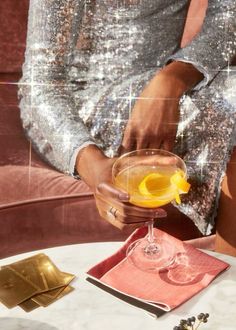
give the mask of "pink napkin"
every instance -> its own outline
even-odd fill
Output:
[[[169,311],[185,302],[200,291],[209,285],[209,284],[216,276],[229,267],[227,263],[198,250],[189,244],[187,244],[171,236],[166,233],[156,229],[154,231],[155,236],[167,239],[175,246],[176,254],[176,263],[167,269],[157,272],[148,272],[141,270],[126,259],[126,251],[129,244],[139,238],[144,237],[147,233],[147,229],[144,227],[137,230],[130,236],[121,249],[111,256],[95,266],[88,271],[88,275],[99,282],[121,293],[158,307],[166,311]]]

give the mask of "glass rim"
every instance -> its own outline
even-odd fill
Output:
[[[187,175],[187,167],[183,159],[177,155],[169,151],[167,151],[163,149],[153,149],[155,148],[150,149],[144,148],[146,149],[139,149],[128,152],[123,154],[117,158],[113,164],[112,169],[112,181],[114,184],[115,178],[114,172],[115,166],[120,160],[121,160],[126,157],[129,157],[129,155],[137,153],[141,151],[142,152],[148,151],[149,152],[154,152],[153,155],[155,155],[155,152],[165,153],[178,159],[182,164],[184,168],[184,174],[186,179]],[[166,190],[166,188],[157,190],[158,192]]]

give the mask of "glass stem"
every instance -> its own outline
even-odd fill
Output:
[[[152,220],[148,222],[148,233],[147,237],[148,243],[144,249],[144,253],[147,254],[145,255],[152,258],[160,252],[160,248],[158,244],[156,244],[155,239],[155,237],[153,231],[154,225],[154,221],[152,218]]]
[[[154,221],[153,219],[149,221],[148,224],[148,241],[151,245],[154,241],[154,236],[153,231],[154,225]]]

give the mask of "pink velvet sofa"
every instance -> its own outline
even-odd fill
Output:
[[[17,96],[17,82],[20,77],[24,56],[27,21],[28,4],[29,0],[0,0],[0,7],[0,150],[0,258],[31,250],[59,245],[97,241],[123,240],[129,232],[123,232],[110,225],[99,217],[92,194],[88,187],[83,183],[56,171],[42,161],[38,155],[32,150],[30,142],[25,138],[21,125]],[[187,27],[184,32],[182,45],[186,44],[200,28],[208,1],[192,0],[187,21]],[[175,225],[168,224],[171,233],[178,237],[181,230],[182,238],[190,239],[199,235],[188,220],[183,224],[181,219],[173,219]],[[165,229],[166,223],[160,220],[160,228]],[[183,235],[183,225],[185,237]]]

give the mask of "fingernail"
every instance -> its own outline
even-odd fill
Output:
[[[129,200],[129,195],[127,194],[121,194],[123,193],[119,194],[119,199],[124,202],[128,202]]]

